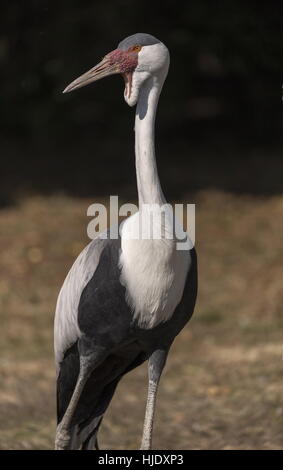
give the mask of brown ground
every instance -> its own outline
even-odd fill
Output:
[[[283,197],[262,198],[242,197],[211,191],[197,194],[197,246],[199,255],[200,287],[197,307],[193,319],[174,344],[161,382],[155,426],[154,447],[161,449],[270,449],[283,447],[283,370],[282,268]],[[90,200],[78,200],[60,196],[49,198],[30,198],[17,206],[0,211],[1,238],[0,243],[1,262],[0,275],[1,341],[0,370],[0,449],[50,449],[53,445],[55,423],[54,374],[52,344],[52,328],[54,307],[58,290],[72,261],[86,243],[85,228],[88,221],[85,215]],[[138,447],[141,434],[146,392],[146,367],[140,367],[122,381],[105,419],[100,435],[101,448],[133,449]]]

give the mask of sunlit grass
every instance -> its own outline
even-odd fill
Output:
[[[283,254],[282,236],[283,228],[283,197],[260,199],[207,190],[198,194],[187,202],[196,202],[197,242],[199,265],[199,295],[195,314],[190,324],[175,341],[161,383],[156,421],[154,442],[156,448],[251,448],[280,448],[283,444],[282,418],[283,414],[282,356]],[[0,448],[5,449],[52,449],[55,425],[55,375],[53,359],[53,318],[57,294],[64,278],[73,261],[88,240],[86,230],[89,219],[86,215],[88,205],[95,201],[60,196],[31,198],[0,212],[1,237],[0,242],[0,301],[1,323],[0,360]],[[105,419],[101,433],[101,448],[138,448],[141,433],[146,393],[146,364],[127,376],[121,383]]]

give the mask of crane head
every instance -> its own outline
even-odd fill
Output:
[[[63,93],[66,93],[82,87],[107,76],[117,74],[122,74],[125,84],[124,96],[125,100],[130,106],[134,106],[138,99],[140,89],[147,80],[151,77],[157,80],[164,80],[167,74],[169,65],[169,52],[165,45],[153,36],[143,33],[137,33],[121,41],[116,49],[107,54],[97,65],[79,77],[66,87]]]

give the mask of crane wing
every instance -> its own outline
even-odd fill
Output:
[[[65,351],[74,344],[81,335],[78,323],[78,308],[81,295],[83,290],[92,277],[98,266],[101,254],[107,243],[119,242],[119,240],[112,240],[105,238],[101,234],[89,244],[85,248],[76,259],[67,276],[60,291],[57,302],[55,314],[54,331],[54,344],[56,368],[58,374],[60,367],[60,363],[63,359]]]

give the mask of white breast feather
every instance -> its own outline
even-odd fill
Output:
[[[167,321],[173,314],[176,307],[181,300],[188,270],[190,261],[190,253],[188,250],[182,251],[176,250],[176,240],[170,239],[138,239],[138,235],[142,229],[140,227],[140,212],[135,214],[125,221],[121,233],[121,254],[120,258],[121,276],[121,282],[126,288],[127,300],[134,312],[134,318],[140,327],[147,328],[152,328],[158,324]],[[153,220],[160,221],[159,217],[153,217]]]

